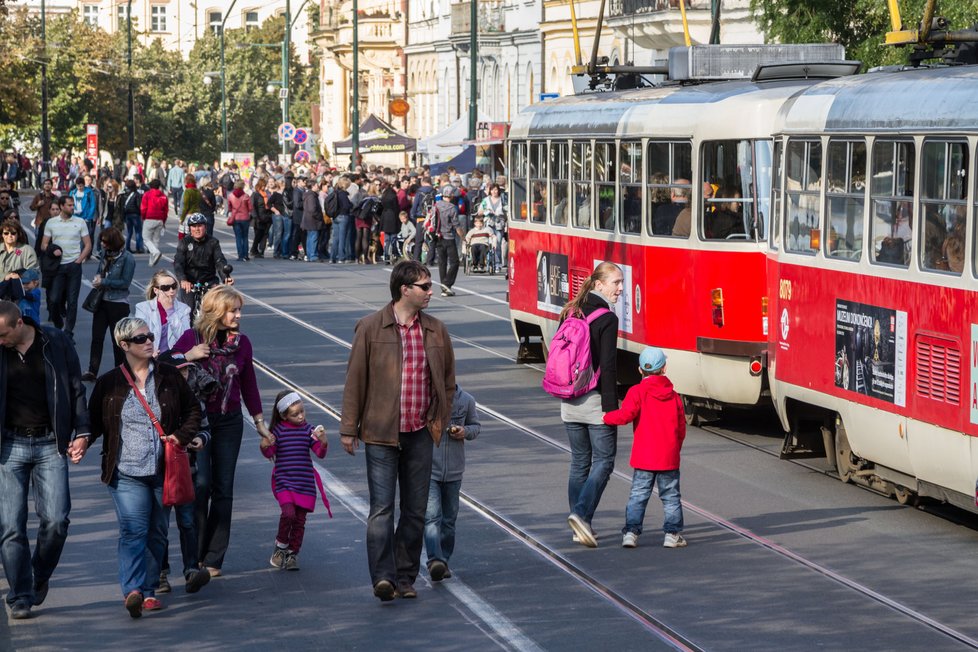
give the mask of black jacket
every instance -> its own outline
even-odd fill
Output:
[[[305,194],[302,201],[302,215],[301,228],[307,232],[320,230],[324,224],[323,217],[323,213],[317,192],[308,189]]]
[[[398,218],[399,210],[399,206],[396,192],[392,187],[387,187],[381,195],[380,199],[382,206],[382,211],[380,219],[380,228],[383,233],[390,235],[394,235],[399,232],[401,226]]]
[[[213,219],[215,214],[217,203],[215,192],[212,189],[208,188],[201,191],[201,197],[200,212],[205,216]]]
[[[612,311],[594,320],[590,326],[590,344],[593,370],[601,370],[598,389],[601,395],[602,405],[602,411],[607,412],[618,409],[617,386],[617,334],[619,326],[618,316]],[[611,310],[607,302],[592,292],[588,296],[582,310],[585,317],[601,307]]]
[[[186,237],[179,242],[174,259],[174,271],[179,281],[188,281],[192,283],[204,283],[209,285],[224,281],[226,277],[223,270],[227,263],[219,242],[216,238],[208,236],[200,242],[191,237]]]
[[[36,330],[36,336],[41,338],[45,370],[48,409],[51,420],[50,427],[56,436],[59,453],[65,454],[73,432],[80,436],[90,435],[90,424],[85,389],[81,380],[80,362],[74,347],[67,335],[54,327],[42,327],[25,315],[23,322]],[[6,397],[6,355],[0,355],[0,397]],[[3,436],[2,425],[5,420],[6,400],[0,400],[0,440]]]

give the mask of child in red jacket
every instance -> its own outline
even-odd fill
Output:
[[[623,425],[634,421],[634,442],[630,462],[634,470],[631,491],[626,510],[626,524],[623,530],[622,547],[634,548],[641,533],[647,504],[652,493],[653,485],[657,483],[664,510],[664,548],[686,547],[687,543],[681,533],[683,529],[683,516],[679,483],[680,452],[686,429],[685,417],[682,401],[665,375],[666,357],[660,349],[648,346],[640,355],[639,364],[643,380],[628,391],[620,409],[604,414],[603,421],[609,425]]]

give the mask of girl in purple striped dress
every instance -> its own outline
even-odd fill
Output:
[[[270,426],[273,439],[262,439],[261,448],[264,456],[275,461],[271,480],[273,492],[281,507],[281,514],[274,552],[269,561],[273,567],[286,570],[299,570],[297,557],[302,543],[307,515],[314,510],[317,497],[317,487],[331,518],[331,513],[320,478],[313,466],[310,450],[321,459],[326,456],[327,444],[325,428],[320,425],[314,428],[306,422],[304,405],[296,392],[288,390],[279,393],[276,399]]]

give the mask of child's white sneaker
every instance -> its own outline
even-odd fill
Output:
[[[622,542],[622,548],[637,548],[638,537],[639,535],[633,532],[626,532],[623,537]]]
[[[687,547],[687,542],[680,533],[666,533],[664,538],[663,547],[671,548]]]

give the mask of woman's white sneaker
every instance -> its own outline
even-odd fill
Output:
[[[680,533],[666,533],[664,538],[663,547],[671,548],[687,547],[687,542]]]

